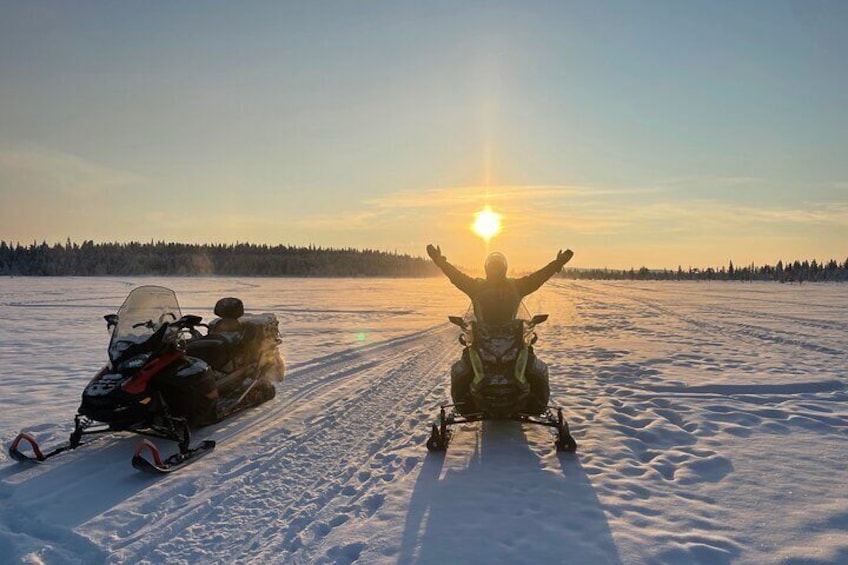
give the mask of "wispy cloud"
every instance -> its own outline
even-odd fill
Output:
[[[697,174],[668,178],[658,183],[662,185],[677,186],[675,185],[721,186],[725,187],[730,186],[757,185],[768,183],[768,179],[760,177],[747,175],[726,175],[704,174]]]
[[[349,211],[341,213],[312,214],[304,217],[299,217],[292,220],[293,225],[302,229],[314,230],[319,229],[327,229],[349,231],[356,231],[381,229],[388,223],[396,222],[396,217],[373,210],[362,210],[360,211]]]
[[[364,201],[362,209],[336,214],[313,215],[299,220],[300,225],[340,230],[367,231],[393,229],[405,223],[440,222],[450,221],[464,228],[474,211],[489,203],[499,208],[511,228],[524,231],[529,235],[554,229],[558,232],[588,235],[619,235],[631,233],[678,234],[689,232],[744,230],[757,226],[780,224],[848,226],[848,202],[806,202],[793,207],[757,207],[740,205],[720,200],[698,199],[667,201],[663,190],[655,188],[640,188],[628,189],[562,185],[527,185],[518,186],[477,187],[473,186],[400,192]]]
[[[606,231],[625,224],[619,219],[610,219],[603,214],[604,201],[614,201],[615,197],[659,193],[660,189],[650,188],[625,189],[564,185],[512,185],[491,187],[469,186],[430,189],[418,191],[403,191],[363,201],[361,209],[335,214],[318,214],[297,220],[298,224],[308,228],[323,227],[337,229],[341,227],[352,230],[377,230],[407,222],[431,222],[449,219],[462,225],[471,218],[471,214],[488,204],[497,208],[512,226],[518,228],[543,227],[554,225],[588,233]],[[574,214],[579,210],[590,213]]]
[[[503,216],[505,224],[509,229],[522,230],[529,235],[546,226],[559,225],[562,219],[552,217],[548,220],[541,212],[560,206],[565,202],[586,198],[595,192],[589,187],[561,185],[513,185],[509,186],[469,186],[433,189],[413,192],[409,191],[400,192],[364,202],[380,219],[382,223],[400,220],[413,222],[422,221],[439,231],[463,232],[472,219],[473,213],[490,204]]]
[[[509,203],[518,202],[531,203],[535,202],[562,201],[566,199],[657,192],[658,188],[621,189],[601,188],[573,185],[510,185],[485,187],[479,186],[469,186],[398,192],[379,198],[367,200],[366,203],[380,209],[464,207],[470,205],[480,207],[491,202]]]
[[[145,179],[135,174],[100,165],[75,155],[60,152],[41,150],[26,150],[10,148],[0,148],[0,189],[11,190],[20,187],[26,187],[28,191],[50,192],[81,197],[90,197],[103,191],[141,182]]]

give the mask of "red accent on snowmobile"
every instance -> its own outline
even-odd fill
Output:
[[[14,439],[9,448],[9,453],[12,458],[19,461],[26,460],[44,461],[46,459],[33,436],[23,432]],[[35,459],[24,454],[18,450],[18,445],[22,440],[26,440],[31,446],[35,455]]]
[[[154,454],[155,463],[152,463],[139,454],[142,450],[142,445],[137,449],[136,454],[131,461],[134,468],[140,471],[151,474],[158,475],[168,474],[194,462],[210,452],[215,448],[217,442],[210,440],[205,440],[196,447],[183,452],[172,455],[162,462],[161,457],[157,457],[158,451],[151,450]]]
[[[145,391],[151,378],[167,366],[184,356],[183,351],[177,351],[163,356],[154,358],[139,370],[137,374],[121,385],[121,388],[126,392],[132,394],[139,394]]]
[[[154,462],[157,467],[161,467],[164,466],[164,462],[158,449],[152,442],[144,438],[138,445],[134,454],[134,458],[141,457],[142,452],[146,449],[150,451],[153,457]]]

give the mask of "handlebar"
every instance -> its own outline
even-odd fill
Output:
[[[526,324],[527,328],[530,329],[544,322],[549,318],[548,314],[537,314],[530,320],[523,320]],[[471,325],[464,318],[456,316],[449,316],[448,318],[450,322],[464,330],[468,329]],[[519,320],[514,320],[513,323]]]
[[[192,329],[197,326],[209,328],[207,324],[202,323],[202,317],[194,315],[184,315],[183,317],[173,322],[161,322],[158,326],[151,320],[146,321],[133,324],[132,328],[145,327],[152,330],[160,328],[168,325],[176,327],[180,329]]]
[[[191,329],[196,327],[209,328],[209,325],[202,323],[203,317],[190,314],[187,314],[181,318],[172,322],[162,322],[158,325],[151,320],[146,321],[133,324],[132,328],[139,328],[144,327],[153,330],[166,326],[174,326],[181,329]],[[108,325],[113,326],[118,323],[118,316],[111,314],[108,316],[104,316]]]

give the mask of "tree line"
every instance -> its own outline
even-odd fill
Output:
[[[404,254],[367,249],[363,250],[348,248],[301,247],[286,245],[271,246],[246,243],[226,244],[194,244],[157,242],[97,243],[89,240],[79,244],[69,240],[64,244],[33,243],[27,246],[0,241],[0,275],[27,276],[153,275],[172,276],[201,275],[343,277],[418,277],[434,275],[439,271],[429,260]]]
[[[780,260],[774,265],[756,265],[752,263],[743,267],[734,266],[731,260],[726,267],[690,268],[684,270],[680,265],[676,270],[664,269],[660,270],[643,267],[639,269],[620,270],[610,269],[567,269],[560,275],[565,278],[587,280],[649,280],[730,281],[775,281],[783,283],[825,282],[848,281],[848,257],[844,262],[840,263],[833,259],[823,262],[804,260],[784,261]]]
[[[43,276],[140,275],[185,276],[212,275],[235,276],[358,277],[421,277],[437,275],[441,272],[430,260],[405,254],[367,249],[280,245],[272,246],[246,243],[224,244],[195,244],[158,242],[98,243],[88,240],[78,244],[69,240],[64,244],[31,243],[27,246],[0,240],[0,276]],[[848,257],[844,262],[807,260],[779,261],[774,265],[755,265],[735,266],[731,260],[727,266],[702,268],[652,269],[565,269],[560,276],[571,279],[594,280],[679,280],[702,281],[717,280],[799,282],[848,281]]]

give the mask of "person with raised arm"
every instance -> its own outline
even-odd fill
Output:
[[[505,326],[513,322],[524,297],[534,292],[563,268],[573,255],[572,250],[559,251],[556,258],[547,265],[535,272],[520,278],[507,277],[508,263],[506,258],[501,252],[493,252],[488,255],[484,264],[486,278],[474,278],[462,272],[448,262],[438,246],[427,245],[427,254],[454,285],[471,299],[476,322],[489,327]],[[453,364],[451,371],[451,393],[454,403],[459,406],[462,413],[473,409],[469,390],[474,374],[467,347],[460,360]],[[547,365],[536,357],[531,346],[527,365],[527,377],[533,394],[543,408],[549,402],[549,381]]]

